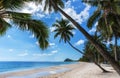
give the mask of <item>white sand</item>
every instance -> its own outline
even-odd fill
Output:
[[[120,76],[114,71],[113,70],[111,67],[104,67],[108,70],[112,72],[110,73],[102,73],[102,72],[96,65],[92,64],[89,64],[83,68],[79,68],[72,71],[67,74],[66,74],[63,76],[59,78],[120,78]],[[76,74],[71,74],[74,73]],[[111,69],[112,69],[112,70],[111,71]]]
[[[112,72],[110,73],[102,73],[101,69],[100,69],[95,65],[92,63],[87,63],[81,62],[77,64],[66,65],[58,66],[48,68],[38,69],[27,70],[15,72],[8,73],[2,74],[0,74],[0,78],[120,78],[120,76],[115,72],[111,66],[103,65],[103,67],[104,67],[108,70]],[[42,76],[44,77],[41,77]]]

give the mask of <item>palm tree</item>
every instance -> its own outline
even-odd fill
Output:
[[[97,6],[98,7],[97,9],[89,19],[87,24],[88,28],[92,28],[94,23],[97,21],[98,21],[97,30],[98,31],[102,34],[100,35],[103,36],[103,37],[106,41],[111,40],[112,40],[113,36],[115,39],[114,38],[115,43],[114,48],[115,59],[117,62],[117,40],[119,36],[120,38],[120,31],[119,33],[120,27],[119,29],[120,23],[119,24],[120,18],[120,8],[117,7],[120,7],[119,3],[118,5],[119,2],[115,3],[117,2],[114,0],[104,1],[96,0],[92,1],[88,0],[84,0],[82,1],[88,3],[93,6]]]
[[[60,19],[62,20],[56,20],[56,22],[57,23],[53,24],[53,27],[57,28],[53,31],[55,32],[54,38],[58,37],[59,35],[60,37],[60,38],[59,42],[64,41],[66,44],[66,42],[73,48],[79,52],[79,53],[84,54],[84,53],[72,45],[70,41],[70,37],[74,37],[73,36],[72,30],[76,29],[72,26],[74,25],[71,25],[69,21],[64,19]]]
[[[40,2],[45,1],[46,2],[45,5],[45,9],[46,7],[50,9],[50,7],[52,11],[53,9],[57,12],[58,11],[63,15],[70,21],[73,23],[76,28],[78,28],[79,31],[84,34],[84,35],[91,43],[91,45],[92,43],[95,47],[104,58],[110,62],[113,67],[117,72],[120,76],[120,67],[119,63],[115,61],[111,55],[105,50],[104,50],[102,46],[97,43],[87,31],[83,28],[82,27],[80,24],[75,21],[75,20],[62,10],[63,4],[62,0],[37,0]]]
[[[84,51],[85,52],[84,57],[85,59],[85,55],[86,56],[90,58],[89,61],[93,61],[97,66],[103,70],[103,72],[109,72],[107,71],[103,68],[101,67],[99,63],[102,62],[104,62],[104,58],[100,55],[94,46],[88,41],[86,41]],[[102,48],[107,50],[107,48],[104,43],[101,42],[102,39],[99,37],[101,36],[93,35],[93,39],[94,37],[96,41],[102,46],[104,47]]]
[[[73,37],[73,35],[72,31],[74,28],[71,24],[70,25],[68,20],[61,19],[60,21],[58,20],[57,19],[55,24],[52,25],[57,29],[54,30],[55,34],[54,38],[58,37],[59,35],[60,37],[60,38],[59,42],[64,41],[66,44],[66,42],[74,49],[78,52],[82,54],[84,56],[89,59],[91,56],[93,59],[93,55],[91,55],[87,54],[87,55],[83,52],[75,47],[70,43],[70,37]],[[95,59],[93,62],[100,68],[101,68],[103,72],[107,72],[109,71],[105,70],[103,67],[102,68],[98,62],[97,63]],[[93,49],[97,50],[94,48],[91,50],[89,51],[95,50]],[[94,46],[90,45],[91,46],[93,47]],[[94,58],[96,58],[95,56]],[[94,52],[93,53],[94,55]]]
[[[112,44],[109,45],[109,50],[112,56],[114,56],[114,45]],[[120,45],[118,45],[117,48],[117,52],[118,54],[117,53],[118,61],[119,63],[120,61]]]
[[[6,31],[13,26],[17,26],[17,28],[18,28],[24,31],[24,30],[28,30],[34,34],[39,43],[40,48],[43,49],[47,48],[48,46],[48,29],[45,24],[44,22],[37,20],[32,19],[30,14],[24,13],[16,12],[16,8],[17,10],[19,9],[23,6],[25,1],[28,1],[26,0],[15,0],[17,1],[11,0],[0,0],[0,35],[6,34],[5,33]],[[9,21],[9,22],[7,21],[8,19]]]

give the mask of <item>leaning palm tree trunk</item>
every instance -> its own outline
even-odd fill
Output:
[[[114,51],[115,61],[118,61],[117,54],[117,36],[115,36],[115,40]]]
[[[96,62],[93,63],[98,66],[104,73],[105,73],[110,71],[105,70],[101,65]]]
[[[84,53],[75,47],[68,41],[67,41],[70,46],[83,55],[84,55]]]
[[[119,75],[120,75],[120,67],[119,63],[115,61],[113,57],[105,50],[104,50],[102,46],[100,46],[89,34],[85,31],[86,30],[81,27],[83,26],[81,26],[73,19],[60,8],[52,1],[54,0],[50,0],[53,6],[57,9],[59,9],[57,10],[61,12],[59,13],[61,13],[68,19],[78,28],[80,32],[82,32],[87,39],[94,45],[99,52],[106,60],[110,62],[110,63]]]
[[[103,72],[110,72],[108,71],[101,66],[100,64],[95,61],[94,60],[94,64],[98,66]],[[67,41],[70,46],[80,53],[84,55],[85,55],[82,51],[73,46],[69,41]],[[87,56],[91,56],[89,55],[88,55],[86,56],[85,57],[89,58]]]

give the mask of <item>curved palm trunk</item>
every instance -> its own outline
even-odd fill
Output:
[[[53,6],[57,9],[59,9],[57,10],[61,12],[59,13],[61,13],[69,20],[77,27],[79,31],[83,33],[86,38],[95,46],[93,47],[97,47],[96,48],[99,52],[106,60],[110,62],[110,63],[117,72],[120,76],[120,67],[119,63],[115,61],[113,57],[105,50],[101,47],[103,46],[101,46],[92,38],[93,37],[89,35],[85,30],[86,29],[83,29],[81,25],[80,25],[73,19],[68,15],[60,8],[52,1],[54,0],[50,0]]]
[[[100,64],[95,61],[94,60],[94,64],[98,66],[103,72],[110,72],[108,71],[101,66]],[[75,47],[68,41],[67,41],[70,46],[80,53],[84,55],[86,55],[84,53]],[[86,57],[88,58],[87,55]],[[89,55],[88,54],[88,56],[89,56]]]
[[[68,41],[67,41],[70,46],[80,53],[84,55],[84,53],[75,47]]]
[[[98,66],[102,71],[106,73],[110,71],[105,70],[101,65],[96,62],[93,63]]]

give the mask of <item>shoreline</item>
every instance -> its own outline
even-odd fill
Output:
[[[76,63],[72,62],[70,62],[63,64],[64,63],[61,64],[48,66],[44,67],[46,66],[39,66],[41,67],[38,66],[34,67],[30,67],[20,68],[12,70],[4,71],[0,72],[0,74],[5,74],[15,72],[25,71],[28,70],[26,71],[31,70],[29,71],[36,69],[42,69],[46,68],[44,69],[49,68],[59,66],[69,65],[70,64],[75,64],[79,62],[74,62]],[[50,63],[49,61],[48,63]],[[18,61],[17,60],[17,62],[18,62]],[[41,61],[41,63],[42,63],[42,62]],[[43,61],[43,63],[44,63],[44,62]],[[56,63],[56,62],[55,61],[55,63]]]
[[[77,63],[71,63],[71,64],[61,64],[62,65],[48,66],[48,67],[43,67],[43,68],[40,68],[38,67],[38,68],[30,68],[30,69],[28,68],[28,69],[21,69],[20,70],[18,69],[18,70],[13,70],[14,71],[2,72],[0,73],[0,78],[8,78],[8,77],[11,78],[11,77],[14,78],[15,77],[16,78],[16,76],[18,76],[17,78],[19,78],[20,77],[21,78],[22,77],[23,78],[24,77],[24,78],[28,78],[23,76],[28,76],[32,74],[37,76],[38,75],[39,77],[42,76],[41,74],[45,74],[45,75],[43,75],[43,76],[50,75],[50,74],[54,74],[55,72],[64,72],[64,71],[68,71],[69,69],[66,69],[67,68],[67,66],[69,67],[69,66],[76,65]],[[35,77],[32,77],[35,78]],[[54,71],[56,71],[54,72]],[[63,69],[64,68],[64,69]],[[60,70],[60,71],[59,71]],[[29,77],[28,77],[29,78]]]
[[[111,71],[111,73],[102,73],[102,72],[97,66],[92,63],[81,62],[79,63],[72,64],[62,65],[49,67],[43,68],[39,68],[33,69],[23,70],[15,72],[6,73],[0,74],[0,78],[60,78],[58,77],[63,78],[108,78],[106,77],[113,78],[119,78],[119,76],[114,70],[111,66],[106,65],[102,65],[103,67],[109,71]]]

